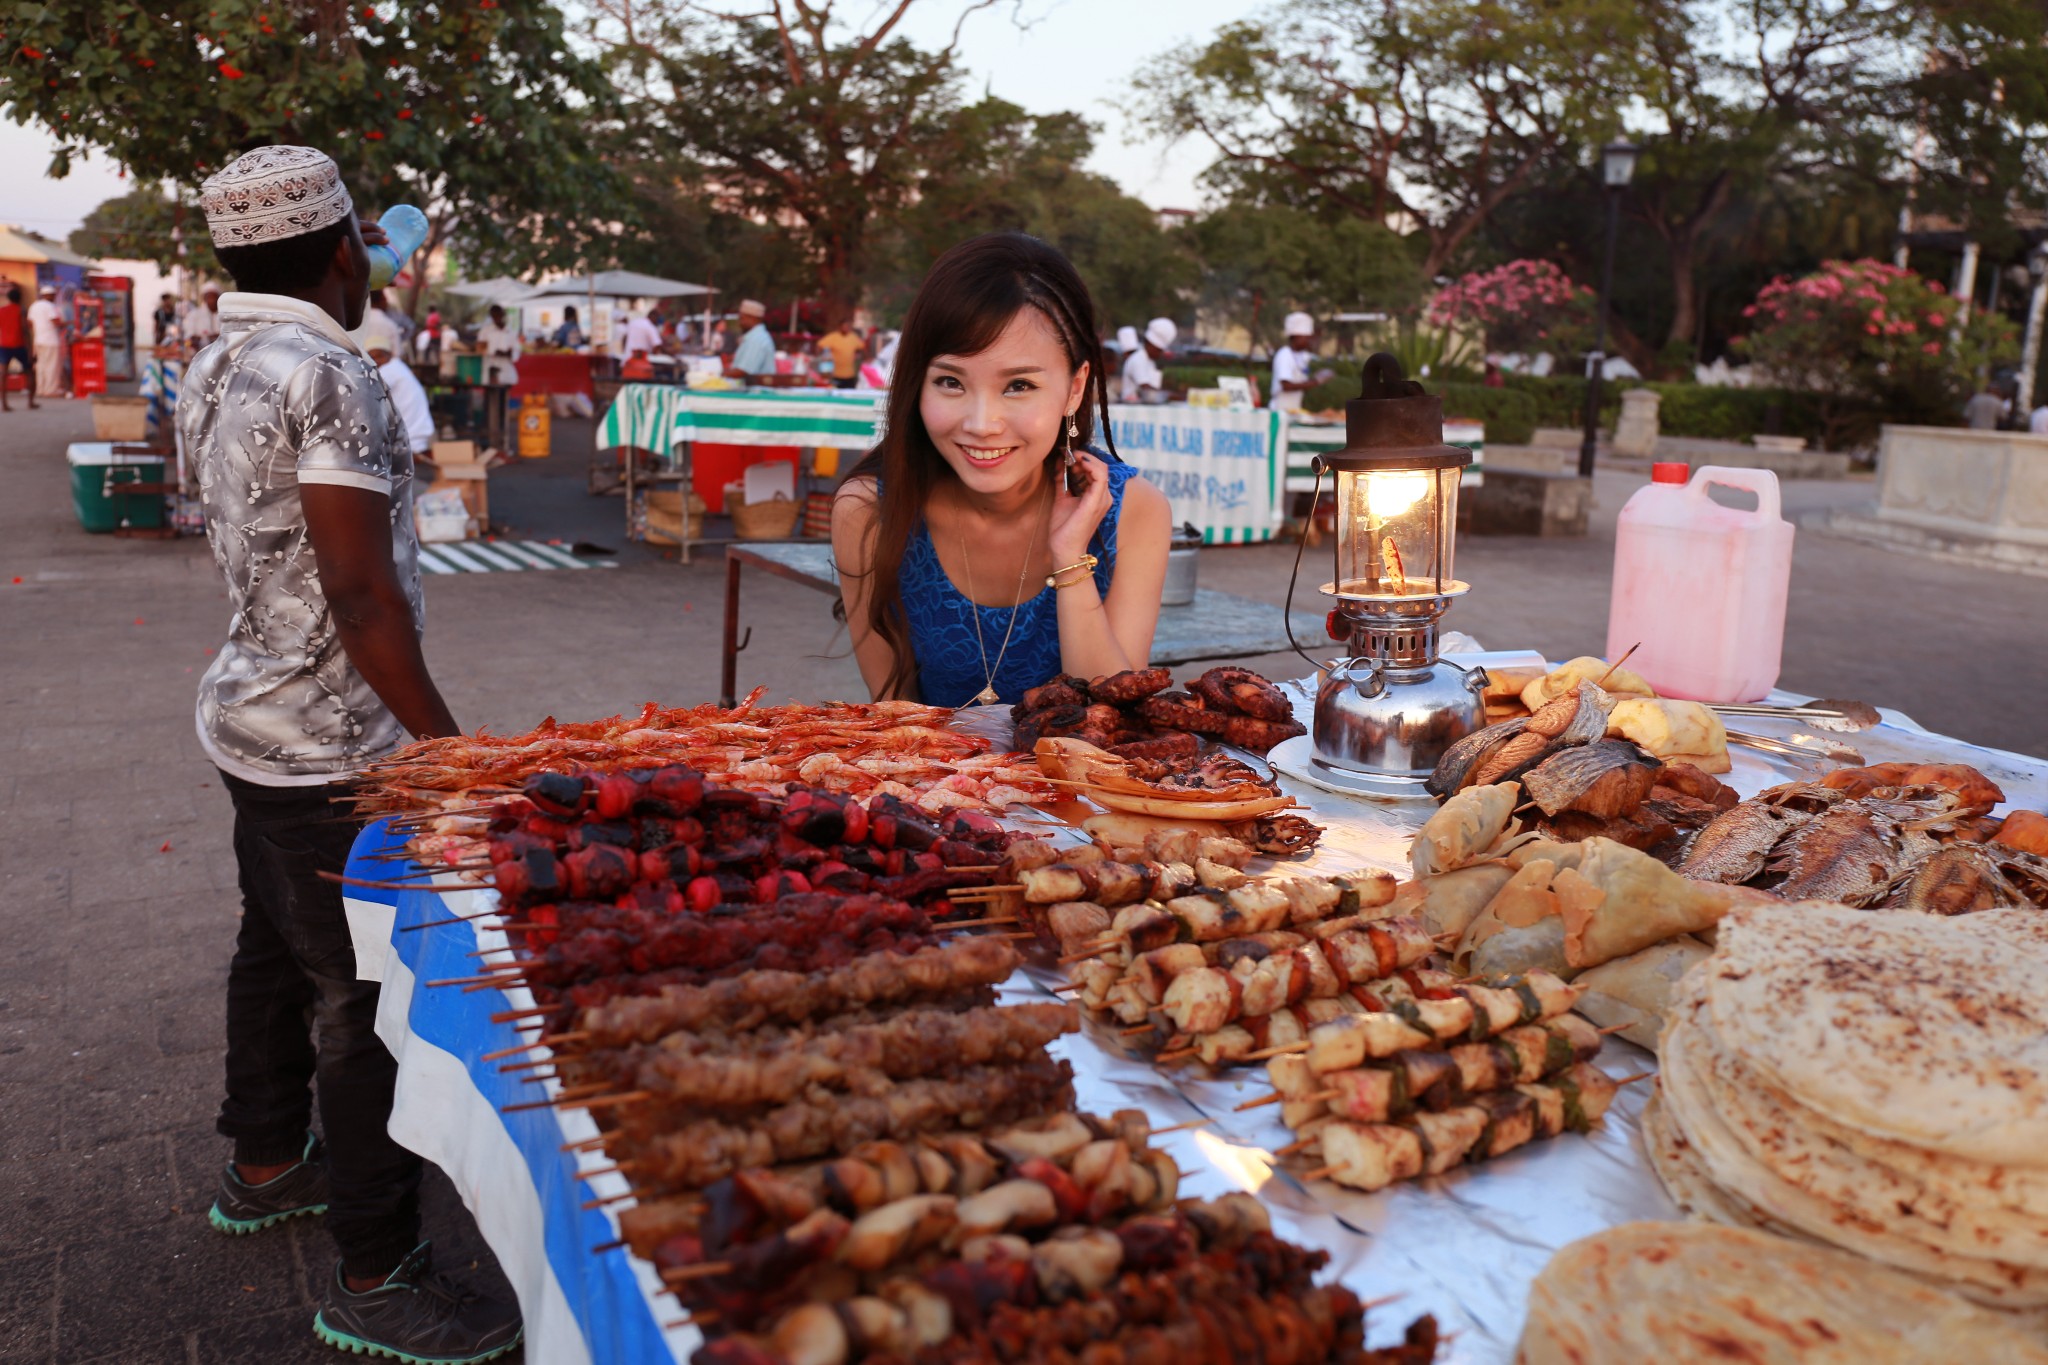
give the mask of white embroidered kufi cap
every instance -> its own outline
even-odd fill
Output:
[[[254,245],[311,233],[339,221],[353,212],[353,204],[334,161],[319,150],[298,146],[271,146],[249,151],[203,182],[201,198],[215,247]]]
[[[1144,333],[1145,340],[1162,349],[1170,348],[1177,336],[1177,327],[1169,318],[1159,317],[1149,321]]]
[[[1285,334],[1290,337],[1303,336],[1312,336],[1315,331],[1315,322],[1311,315],[1305,312],[1294,312],[1287,314],[1284,323]]]

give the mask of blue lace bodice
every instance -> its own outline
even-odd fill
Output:
[[[1011,639],[994,682],[1002,702],[1015,704],[1025,691],[1062,672],[1055,589],[1047,587],[1018,606],[1012,631],[1010,607],[977,606],[950,580],[939,561],[927,527],[921,521],[905,551],[901,571],[901,594],[917,668],[919,694],[925,703],[959,707],[969,704],[987,683],[982,648],[990,665],[995,663],[1007,630]],[[1100,561],[1093,572],[1098,591],[1108,594],[1117,551],[1117,532],[1124,488],[1137,469],[1097,450],[1107,469],[1112,502],[1089,547]],[[973,612],[980,612],[981,646],[977,642]]]

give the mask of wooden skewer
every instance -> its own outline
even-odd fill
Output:
[[[1123,940],[1118,939],[1085,950],[1065,955],[1056,960],[1059,965],[1067,965],[1101,956],[1121,945]]]
[[[603,1136],[599,1136],[574,1142],[566,1143],[561,1146],[560,1150],[565,1153],[593,1150],[600,1148],[606,1140]]]
[[[507,1073],[554,1065],[556,1059],[552,1057],[545,1058],[534,1058],[516,1062],[509,1062],[502,1065],[498,1068],[501,1073]]]
[[[584,1087],[569,1088],[552,1098],[518,1103],[501,1108],[500,1113],[511,1113],[545,1108],[577,1106],[583,1098],[601,1098],[605,1087],[602,1083]]]
[[[629,1191],[611,1196],[592,1199],[582,1203],[581,1208],[585,1210],[591,1210],[627,1200],[635,1197],[633,1193]]]
[[[500,912],[496,908],[463,915],[457,915],[401,927],[401,932],[410,932],[435,927],[440,927],[487,918]]]
[[[500,973],[493,972],[471,977],[439,979],[426,982],[426,986],[433,988],[452,986],[469,986],[481,984],[487,985],[508,983],[512,978]]]
[[[1005,916],[976,919],[945,921],[934,927],[950,929],[960,928],[981,927],[996,925],[1013,925],[1019,923],[1016,917]]]
[[[1286,1096],[1276,1091],[1270,1095],[1243,1103],[1235,1107],[1234,1112],[1243,1112],[1257,1108],[1285,1102]]]
[[[666,1269],[661,1272],[663,1282],[672,1284],[727,1274],[733,1270],[733,1263],[720,1261],[701,1263],[696,1265]]]
[[[1360,1310],[1366,1311],[1385,1306],[1406,1297],[1405,1293],[1398,1292],[1366,1301],[1360,1304]]]
[[[543,1083],[550,1080],[561,1080],[559,1073],[550,1071],[520,1078],[522,1084],[532,1084]]]
[[[637,1168],[633,1162],[621,1162],[615,1164],[587,1171],[579,1172],[579,1178],[586,1180],[593,1179],[604,1175],[628,1173]]]
[[[1328,1178],[1334,1170],[1334,1166],[1324,1166],[1302,1173],[1302,1178],[1306,1180],[1314,1180]]]
[[[493,953],[512,952],[519,952],[518,948],[513,945],[508,944],[492,947],[480,948],[463,955],[468,958],[481,958]]]
[[[579,1043],[587,1040],[592,1036],[590,1032],[578,1030],[559,1033],[547,1040],[547,1045],[559,1052],[564,1044],[573,1043]]]
[[[1274,1150],[1274,1155],[1279,1156],[1291,1155],[1317,1145],[1320,1141],[1317,1136],[1311,1135]]]
[[[1641,641],[1633,645],[1601,675],[1594,685],[1603,686],[1615,671],[1618,671],[1641,646]]]
[[[463,987],[464,993],[472,993],[483,990],[504,988],[508,986],[526,984],[523,976],[502,975],[478,981]]]
[[[560,1107],[591,1109],[616,1105],[633,1104],[649,1101],[656,1097],[649,1091],[631,1091],[612,1095],[600,1095],[585,1099],[577,1099],[569,1101]]]
[[[625,1239],[621,1238],[598,1244],[590,1249],[593,1254],[602,1254],[622,1247],[626,1245]]]
[[[714,1324],[720,1320],[720,1314],[715,1311],[699,1311],[663,1324],[664,1330],[672,1330],[691,1325],[705,1326]]]
[[[1245,1061],[1263,1060],[1275,1056],[1308,1051],[1312,1045],[1309,1041],[1304,1040],[1294,1043],[1275,1046],[1245,1054],[1240,1060]]]
[[[1195,1055],[1199,1050],[1198,1048],[1187,1048],[1168,1052],[1162,1052],[1155,1055],[1154,1062],[1161,1064],[1172,1064],[1187,1057]]]
[[[1213,1122],[1213,1118],[1204,1117],[1163,1128],[1150,1129],[1150,1136],[1154,1137],[1198,1128]]]
[[[492,1023],[506,1023],[521,1019],[538,1017],[556,1013],[568,1007],[565,1003],[556,1005],[538,1006],[519,1010],[499,1012],[489,1016]]]
[[[1035,940],[1038,936],[1034,930],[1021,932],[991,935],[991,937],[1014,941],[1025,940]],[[941,924],[941,928],[946,927]]]
[[[1157,1025],[1149,1023],[1119,1030],[1119,1036],[1128,1037],[1139,1035],[1156,1030]]]
[[[318,868],[318,876],[322,879],[333,883],[360,888],[397,891],[432,888],[432,880],[390,881],[353,878]]]
[[[950,898],[956,900],[969,900],[1021,891],[1025,889],[1023,883],[1003,883],[972,887],[955,888],[947,892]]]
[[[1633,1024],[1623,1024],[1598,1029],[1596,1031],[1599,1036],[1607,1036],[1617,1033],[1634,1026]]]
[[[1647,1079],[1653,1078],[1657,1073],[1653,1071],[1644,1071],[1616,1081],[1617,1087],[1626,1086]]]

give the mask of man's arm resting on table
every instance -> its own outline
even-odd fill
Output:
[[[322,590],[332,613],[341,643],[351,663],[409,732],[420,738],[454,735],[460,730],[427,670],[407,597],[399,581],[393,559],[389,496],[372,490],[335,484],[301,483],[300,490],[308,531],[317,559]]]

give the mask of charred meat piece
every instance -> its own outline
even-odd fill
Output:
[[[1636,810],[1649,795],[1663,767],[1660,761],[1627,740],[1604,740],[1592,744],[1569,747],[1550,755],[1521,778],[1524,793],[1548,816],[1554,817],[1568,811],[1581,812],[1604,820]]]

